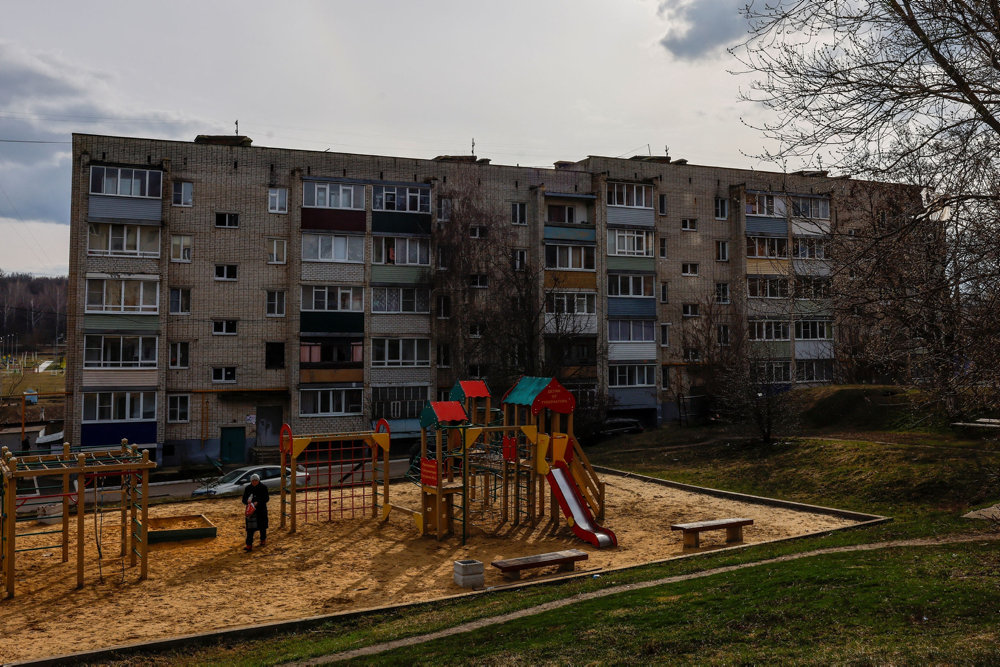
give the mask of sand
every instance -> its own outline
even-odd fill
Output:
[[[277,528],[278,502],[272,502],[269,544],[248,554],[243,551],[243,507],[239,498],[204,500],[151,507],[150,517],[203,515],[218,527],[217,538],[150,545],[149,580],[138,582],[138,570],[106,562],[100,582],[92,518],[87,516],[87,560],[84,589],[75,590],[75,552],[71,544],[69,563],[62,563],[59,549],[18,553],[16,564],[16,598],[0,601],[0,661],[22,660],[171,636],[431,598],[466,592],[453,583],[453,560],[476,559],[486,563],[486,587],[508,584],[489,563],[494,560],[572,548],[586,550],[591,557],[577,569],[613,568],[682,555],[681,533],[669,530],[672,523],[734,517],[753,517],[755,524],[744,529],[745,542],[756,543],[842,527],[856,523],[847,519],[718,498],[618,476],[604,476],[607,488],[606,526],[616,532],[620,547],[601,551],[575,538],[563,519],[556,530],[547,522],[533,528],[507,528],[500,536],[474,535],[464,547],[458,537],[439,541],[418,536],[411,517],[395,510],[386,523],[358,520],[300,524],[296,535]],[[417,486],[405,483],[393,486],[392,502],[418,507]],[[701,551],[724,547],[725,531],[703,533]],[[554,575],[551,570],[535,570],[523,578],[528,581]],[[106,556],[114,544],[113,529],[104,528]]]

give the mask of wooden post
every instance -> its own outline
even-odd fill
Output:
[[[297,474],[291,475],[291,489],[290,493],[291,501],[290,505],[291,510],[290,533],[296,533],[297,523]],[[293,470],[297,470],[297,458],[294,452],[294,443],[293,450],[290,454],[290,465]]]
[[[140,546],[141,564],[140,580],[145,580],[148,575],[148,498],[149,468],[145,467],[142,471],[142,477],[141,490],[142,496],[141,506]],[[142,450],[142,462],[146,465],[149,461],[149,454],[148,450]]]
[[[286,485],[287,481],[286,477],[287,455],[280,441],[280,435],[279,438],[280,460],[280,474],[281,478],[280,487],[280,516],[279,527],[283,529],[286,524]]]
[[[435,513],[435,522],[437,530],[436,538],[440,541],[443,536],[442,516],[443,512],[442,501],[442,486],[444,482],[444,477],[442,468],[444,440],[442,437],[442,430],[439,426],[435,433],[436,441],[436,466],[437,472],[436,477],[437,484],[436,488],[434,509]]]
[[[77,543],[76,547],[77,555],[77,588],[83,588],[84,566],[84,529],[85,507],[85,486],[86,480],[85,476],[86,456],[82,453],[77,454],[77,496],[78,500],[77,505]]]
[[[3,481],[6,485],[3,512],[7,516],[3,526],[6,533],[5,554],[4,561],[6,596],[11,599],[14,595],[15,548],[16,488],[16,478],[12,475]],[[8,452],[4,452],[7,464],[9,464]]]
[[[62,562],[68,562],[69,558],[69,515],[70,501],[69,496],[71,485],[70,475],[67,468],[62,477],[62,517],[61,522],[62,532],[61,536],[62,546]],[[63,442],[63,460],[68,461],[71,456],[71,447],[69,442]],[[78,495],[78,505],[79,503],[79,493]]]
[[[130,482],[128,504],[129,502],[128,526],[130,538],[129,541],[129,561],[131,568],[136,565],[138,556],[136,552],[139,547],[141,536],[137,522],[137,510],[136,503],[139,495],[137,489],[141,484],[141,478],[132,474]]]
[[[120,486],[120,557],[125,558],[129,544],[128,536],[130,535],[128,521],[129,515],[128,511],[129,495],[126,481],[130,487],[135,473],[131,472],[123,473],[122,482]],[[121,450],[122,454],[127,456],[129,452],[127,445],[127,440],[123,439],[121,445]]]

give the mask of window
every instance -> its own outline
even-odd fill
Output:
[[[681,231],[697,231],[697,218],[682,218],[681,221]]]
[[[715,288],[715,302],[718,304],[728,304],[731,302],[730,297],[730,287],[729,283],[716,283]]]
[[[469,326],[468,334],[470,338],[480,338],[482,335],[482,326],[478,323],[474,323]]]
[[[793,257],[797,259],[829,259],[825,238],[809,237],[796,237],[793,241]]]
[[[575,207],[571,205],[551,204],[547,206],[547,223],[575,223]]]
[[[660,323],[660,347],[669,347],[670,341],[670,331],[671,323]]]
[[[288,212],[288,190],[285,188],[269,188],[268,193],[268,213],[275,213],[284,214]]]
[[[158,312],[158,291],[159,283],[153,280],[115,279],[87,279],[87,289],[86,312],[122,312],[154,314]]]
[[[608,319],[608,336],[610,342],[654,342],[654,322],[650,320],[624,320]]]
[[[189,342],[174,342],[169,344],[169,356],[168,367],[172,369],[184,369],[189,368]]]
[[[441,222],[451,221],[453,203],[452,199],[448,197],[438,197],[437,204],[437,220]]]
[[[484,226],[478,225],[472,225],[469,229],[470,238],[487,238],[488,234],[488,228]]]
[[[653,232],[640,230],[608,229],[608,255],[639,256],[652,257],[652,248]]]
[[[668,259],[668,239],[664,237],[659,239],[659,257],[663,259]]]
[[[820,299],[829,298],[831,294],[831,281],[829,276],[797,276],[795,279],[795,299]]]
[[[171,288],[169,292],[169,314],[190,314],[191,310],[191,292],[190,288]]]
[[[620,183],[613,183],[609,182],[607,185],[607,206],[619,206],[652,209],[653,205],[652,192],[652,186],[647,185]]]
[[[832,340],[833,336],[833,326],[831,321],[821,320],[806,320],[795,322],[795,338],[798,340]]]
[[[286,293],[283,291],[266,291],[266,316],[273,317],[284,317],[286,312],[285,305],[285,299]]]
[[[527,250],[523,249],[513,249],[511,255],[512,267],[514,271],[526,271],[527,255]]]
[[[429,339],[419,338],[372,338],[372,357],[371,366],[376,367],[424,367],[430,365],[429,347],[430,343]]]
[[[511,220],[512,224],[521,225],[527,225],[526,207],[526,203],[520,202],[511,202]]]
[[[786,298],[789,296],[788,279],[783,277],[767,276],[749,276],[747,280],[747,295],[752,298]]]
[[[324,208],[364,210],[364,186],[334,183],[314,182],[305,182],[303,188],[303,206],[309,208]]]
[[[184,423],[189,422],[190,395],[168,395],[168,410],[167,419],[168,423]]]
[[[193,183],[189,182],[184,182],[174,181],[172,188],[172,206],[189,207],[193,206]]]
[[[648,275],[608,274],[608,296],[639,297],[653,297],[653,288],[654,276]]]
[[[156,391],[114,391],[107,392],[83,393],[83,422],[113,422],[156,421]]]
[[[315,416],[337,416],[362,414],[362,389],[347,388],[345,389],[307,389],[300,390],[300,416],[304,417]]]
[[[447,319],[451,317],[451,303],[450,296],[446,295],[439,295],[437,298],[437,319]]]
[[[681,271],[682,275],[687,276],[697,276],[699,273],[699,263],[682,263],[681,267]]]
[[[833,359],[800,359],[796,361],[796,382],[828,382],[833,380]]]
[[[364,288],[359,286],[315,286],[303,285],[302,290],[302,311],[339,311],[364,312]]]
[[[588,315],[596,314],[596,294],[584,292],[546,292],[546,313],[551,314]]]
[[[655,366],[651,365],[611,365],[609,368],[609,376],[608,383],[609,387],[655,386],[656,382],[655,375]]]
[[[191,262],[192,237],[188,235],[173,235],[171,238],[171,262]]]
[[[152,170],[93,166],[91,170],[90,193],[95,194],[150,198],[161,198],[162,171]]]
[[[265,342],[265,369],[281,369],[285,368],[285,342]]]
[[[749,322],[749,336],[751,340],[760,341],[785,341],[789,340],[789,324],[787,321],[775,320],[757,320]]]
[[[391,211],[430,214],[430,189],[422,187],[411,187],[373,186],[373,211]]]
[[[437,354],[437,367],[442,368],[451,367],[451,349],[449,344],[445,343],[439,343],[436,350]]]
[[[716,341],[719,346],[729,346],[731,343],[731,339],[730,328],[728,324],[718,324],[716,327]]]
[[[716,261],[723,262],[729,261],[729,241],[716,241]]]
[[[236,367],[232,366],[228,366],[226,367],[212,367],[212,383],[236,383]]]
[[[791,381],[791,361],[764,361],[754,363],[754,369],[759,380],[765,383],[786,383]]]
[[[714,217],[718,220],[726,220],[729,216],[729,202],[727,198],[719,197],[714,198]]]
[[[391,237],[373,237],[373,263],[380,264],[415,265],[429,266],[429,254],[430,240],[425,238]]]
[[[90,335],[84,335],[84,368],[157,368],[157,336],[152,336]]]
[[[787,239],[783,238],[761,237],[752,237],[747,237],[747,257],[752,258],[756,257],[765,258],[788,258],[788,244]]]
[[[688,347],[683,349],[683,361],[690,363],[696,363],[701,361],[701,357],[700,352],[697,348]]]
[[[660,303],[669,303],[669,282],[661,282],[660,287]]]
[[[468,377],[475,379],[480,379],[484,378],[486,374],[486,370],[487,366],[485,364],[477,363],[472,363],[468,365]]]
[[[239,213],[229,213],[217,212],[215,215],[215,226],[219,228],[239,228]]]
[[[157,258],[160,254],[160,230],[158,226],[94,223],[88,223],[88,255],[95,256],[124,256]]]
[[[304,368],[357,367],[364,363],[364,340],[344,338],[325,338],[320,340],[312,341],[307,340],[300,343],[300,365]]]
[[[438,270],[444,271],[448,270],[450,262],[450,247],[443,245],[437,247],[437,266]]]
[[[826,219],[830,219],[830,203],[829,199],[822,198],[800,197],[791,197],[792,211],[792,215],[796,217]]]
[[[430,313],[430,290],[426,288],[378,287],[372,287],[372,312],[385,313]]]
[[[747,215],[771,216],[782,217],[786,216],[786,204],[783,198],[768,194],[760,194],[747,192],[745,199],[745,211]]]
[[[267,238],[265,243],[267,254],[267,264],[285,264],[287,260],[287,242],[285,239],[271,238]]]
[[[470,274],[469,279],[469,285],[471,288],[482,289],[488,288],[488,276],[485,274]]]
[[[429,387],[425,386],[387,386],[383,387],[372,387],[371,408],[371,419],[376,420],[381,418],[392,419],[418,419],[422,410],[428,399]]]
[[[345,263],[364,263],[364,236],[351,236],[322,234],[302,233],[302,261],[334,262]]]
[[[212,325],[212,331],[213,335],[236,335],[237,331],[237,320],[213,320]]]
[[[593,246],[579,246],[546,244],[545,249],[545,256],[546,268],[552,269],[579,270],[593,271],[595,267],[595,250]]]
[[[682,317],[700,317],[699,308],[699,304],[695,303],[683,303],[682,306]]]
[[[216,264],[215,267],[215,280],[220,281],[235,281],[237,278],[237,265]]]
[[[661,215],[667,215],[667,194],[658,194],[658,213]]]

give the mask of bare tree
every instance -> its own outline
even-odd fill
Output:
[[[772,119],[759,128],[780,147],[763,156],[784,165],[794,161],[810,167],[827,167],[891,184],[829,181],[837,202],[853,201],[853,210],[838,209],[834,248],[838,270],[834,283],[841,342],[847,341],[863,359],[854,369],[912,380],[928,390],[928,395],[950,418],[985,407],[1000,407],[994,387],[1000,386],[1000,370],[993,347],[982,343],[996,336],[995,306],[1000,298],[1000,272],[994,240],[1000,232],[1000,55],[1000,6],[996,2],[943,0],[783,0],[750,4],[744,11],[751,24],[750,38],[733,52],[749,70],[760,75],[744,96],[772,113]]]

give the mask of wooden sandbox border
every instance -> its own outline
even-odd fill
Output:
[[[743,550],[758,546],[802,539],[891,522],[893,517],[858,512],[690,485],[596,465],[593,469],[604,474],[635,479],[676,489],[744,502],[832,516],[857,521],[855,524],[760,542],[722,547],[614,568],[596,568],[529,581],[512,583],[412,602],[384,605],[296,619],[249,625],[120,645],[66,654],[6,663],[11,666],[89,664],[104,662],[138,653],[156,653],[172,649],[206,645],[221,640],[235,640],[258,639],[279,634],[308,630],[336,621],[344,621],[388,611],[414,610],[444,602],[536,586],[551,585],[573,579],[592,577],[598,571],[602,576],[619,572],[730,551]]]

